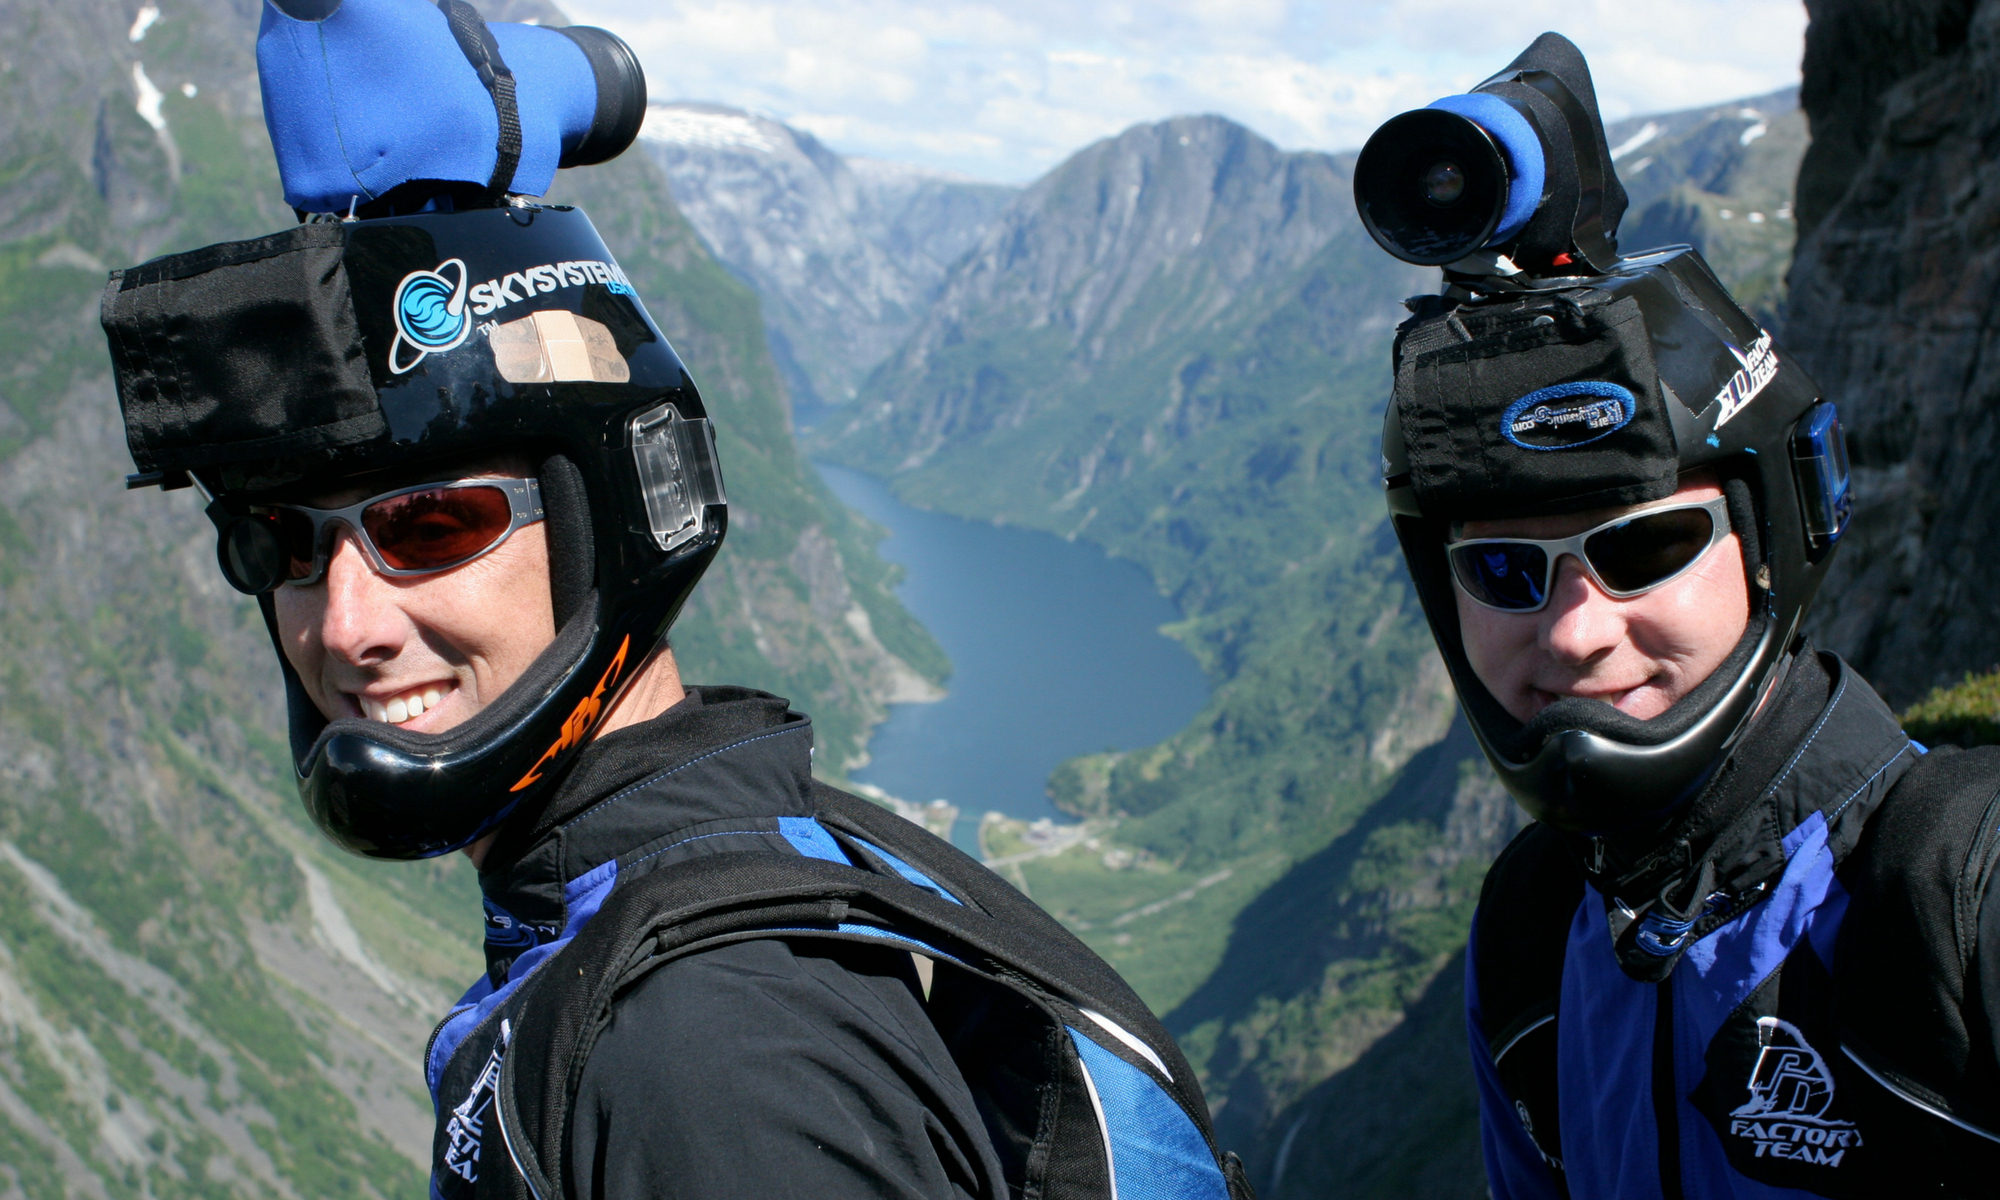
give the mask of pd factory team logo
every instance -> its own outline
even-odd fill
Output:
[[[1776,1016],[1763,1016],[1756,1021],[1760,1051],[1750,1079],[1750,1097],[1730,1112],[1729,1133],[1754,1145],[1755,1156],[1839,1168],[1847,1150],[1864,1144],[1856,1123],[1827,1116],[1835,1097],[1834,1077],[1821,1054],[1808,1043],[1798,1027]]]
[[[396,333],[390,348],[388,364],[392,374],[403,374],[415,368],[428,354],[450,351],[463,342],[473,326],[466,309],[467,273],[462,259],[447,260],[433,270],[412,272],[399,283],[392,303]]]
[[[1746,351],[1727,343],[1727,348],[1740,366],[1717,392],[1713,402],[1721,407],[1716,423],[1717,430],[1756,398],[1777,375],[1779,360],[1770,333],[1762,333]]]

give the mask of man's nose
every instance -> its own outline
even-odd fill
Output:
[[[408,628],[395,601],[395,587],[374,570],[368,558],[349,529],[336,528],[322,583],[325,589],[325,607],[320,623],[322,644],[328,654],[354,665],[372,665],[395,655]]]
[[[1602,591],[1574,556],[1565,555],[1559,560],[1541,625],[1541,641],[1545,649],[1563,661],[1584,662],[1615,646],[1625,635],[1625,618],[1619,602]]]

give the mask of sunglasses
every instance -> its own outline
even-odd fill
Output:
[[[1466,596],[1486,607],[1510,613],[1533,613],[1547,604],[1557,562],[1564,555],[1574,555],[1596,586],[1612,598],[1627,599],[1660,587],[1686,572],[1730,532],[1726,498],[1718,496],[1701,502],[1679,504],[1622,516],[1570,537],[1557,539],[1483,538],[1447,542],[1444,548],[1455,580]]]
[[[217,516],[220,529],[218,557],[228,582],[245,593],[262,594],[282,585],[307,586],[322,580],[331,552],[335,525],[348,529],[376,572],[387,577],[419,576],[449,570],[476,560],[501,545],[516,529],[544,519],[537,480],[518,478],[483,478],[422,484],[391,490],[338,509],[323,509],[280,503],[238,505]]]

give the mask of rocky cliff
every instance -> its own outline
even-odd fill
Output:
[[[1838,404],[1847,428],[1859,499],[1853,528],[1822,592],[1815,619],[1816,637],[1846,654],[1898,706],[2000,660],[2000,566],[1989,553],[2000,529],[2000,302],[2000,167],[1990,150],[2000,136],[2000,3],[1967,1],[1811,0],[1803,99],[1815,143],[1798,176],[1802,237],[1791,273],[1791,312],[1785,342]]]

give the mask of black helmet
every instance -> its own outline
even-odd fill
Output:
[[[1397,258],[1444,266],[1445,293],[1416,299],[1396,339],[1394,399],[1384,419],[1383,470],[1389,508],[1423,607],[1478,741],[1508,788],[1531,815],[1559,829],[1596,834],[1638,828],[1689,801],[1727,756],[1795,648],[1804,614],[1849,515],[1847,462],[1836,413],[1813,382],[1732,299],[1693,249],[1679,246],[1621,259],[1615,234],[1627,200],[1612,166],[1587,64],[1572,42],[1547,32],[1501,72],[1471,91],[1385,123],[1356,160],[1356,200],[1371,235]],[[1511,716],[1477,678],[1466,657],[1445,545],[1453,521],[1547,515],[1663,500],[1694,470],[1720,477],[1733,530],[1742,542],[1752,610],[1746,632],[1723,663],[1665,713],[1642,721],[1597,700],[1561,698],[1524,723]]]
[[[1803,616],[1848,517],[1847,466],[1837,416],[1811,379],[1735,304],[1695,251],[1677,247],[1617,262],[1601,275],[1534,280],[1459,281],[1447,296],[1422,298],[1397,336],[1394,399],[1384,421],[1383,468],[1389,508],[1419,596],[1477,739],[1507,787],[1532,816],[1560,829],[1596,834],[1633,828],[1689,800],[1725,758],[1796,644]],[[1674,494],[1681,475],[1702,469],[1720,476],[1745,557],[1753,609],[1745,635],[1720,667],[1663,715],[1640,721],[1598,700],[1562,698],[1524,723],[1509,715],[1475,676],[1464,653],[1445,547],[1451,521],[1531,516],[1652,502]]]
[[[461,725],[433,735],[360,719],[325,720],[281,651],[300,791],[313,820],[342,847],[374,857],[411,858],[440,854],[474,841],[515,811],[537,808],[593,726],[655,650],[722,540],[727,515],[711,429],[695,386],[585,216],[572,208],[519,205],[307,225],[267,237],[205,248],[113,273],[101,307],[137,473],[132,484],[198,485],[210,498],[224,574],[241,589],[257,593],[276,645],[271,572],[262,568],[246,503],[280,488],[387,468],[416,469],[508,453],[532,455],[548,520],[556,639],[504,694]]]

